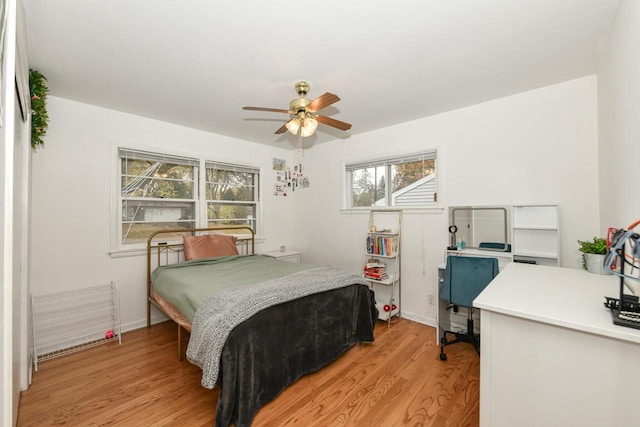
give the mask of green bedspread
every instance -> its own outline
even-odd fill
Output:
[[[269,257],[258,255],[240,255],[201,259],[158,267],[152,274],[152,285],[155,290],[192,323],[198,306],[214,292],[235,286],[254,283],[285,276],[293,273],[311,268],[313,266],[282,261]]]

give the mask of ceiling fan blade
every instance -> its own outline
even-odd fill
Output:
[[[289,114],[290,112],[289,110],[270,108],[258,107],[246,106],[241,108],[244,110],[262,111],[273,112],[285,113]]]
[[[287,122],[286,122],[277,130],[276,130],[274,134],[280,134],[285,133],[288,129],[286,127]]]
[[[322,109],[334,103],[339,101],[341,99],[337,95],[327,92],[322,95],[314,100],[306,106],[306,109],[314,112]]]
[[[352,125],[348,123],[338,120],[325,116],[315,116],[315,119],[319,122],[329,126],[331,126],[344,131],[351,129]]]

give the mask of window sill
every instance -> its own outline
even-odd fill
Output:
[[[126,257],[141,256],[146,255],[147,251],[146,248],[137,248],[135,249],[125,249],[113,250],[108,253],[111,258],[121,258]]]
[[[395,211],[401,210],[405,214],[442,214],[446,210],[442,207],[378,207],[372,208],[366,207],[368,208],[356,208],[340,209],[340,212],[346,214],[369,214],[371,210],[384,211],[384,210]]]

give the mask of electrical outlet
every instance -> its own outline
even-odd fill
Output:
[[[429,305],[433,305],[434,303],[434,297],[433,295],[429,295],[428,298],[428,303]]]

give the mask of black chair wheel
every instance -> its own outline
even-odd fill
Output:
[[[447,359],[447,355],[444,353],[440,353],[440,360],[442,361],[446,361]]]

